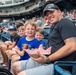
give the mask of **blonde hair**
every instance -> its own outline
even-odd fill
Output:
[[[36,30],[36,23],[31,20],[27,20],[24,25],[25,25],[25,29],[28,24],[29,24],[35,27]]]
[[[21,30],[25,30],[25,26],[20,26],[18,29],[18,31]]]

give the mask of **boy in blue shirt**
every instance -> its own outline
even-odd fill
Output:
[[[11,59],[12,59],[12,63],[13,62],[20,60],[25,60],[29,59],[30,55],[29,57],[28,53],[23,50],[23,45],[26,44],[27,44],[29,49],[36,48],[38,48],[40,44],[40,42],[34,37],[35,35],[36,30],[36,26],[35,23],[30,20],[25,24],[25,28],[26,36],[25,36],[21,38],[20,39],[17,44],[17,47],[20,49],[15,49],[16,55],[13,55]]]

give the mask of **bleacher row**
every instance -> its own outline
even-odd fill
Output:
[[[10,40],[10,33],[8,32],[3,32],[1,33],[0,34],[0,39],[4,42]],[[44,40],[46,43],[47,41],[45,40],[47,40],[50,32],[51,32],[49,28],[44,28],[45,35]],[[73,23],[75,24],[76,27],[76,21],[74,19]]]
[[[32,0],[32,2],[30,2],[31,0],[26,0],[26,1],[18,3],[16,3],[5,5],[0,5],[0,16],[2,16],[7,15],[5,16],[10,15],[12,15],[17,14],[15,15],[20,14],[24,14],[22,13],[26,14],[25,13],[27,14],[29,12],[39,8],[39,7],[44,6],[45,2],[44,4],[40,4],[43,2],[39,3],[39,1],[35,0],[37,1],[34,1]],[[13,8],[12,9],[12,7],[13,7]],[[5,10],[5,8],[6,8],[6,9]]]
[[[4,42],[10,40],[10,33],[8,32],[3,32],[1,33],[0,34],[0,39]],[[44,29],[45,35],[45,36],[43,40],[45,41],[46,44],[48,38],[49,32],[50,34],[50,30],[51,29],[48,28]]]

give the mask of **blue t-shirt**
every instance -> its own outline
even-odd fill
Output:
[[[38,48],[40,44],[40,43],[35,37],[33,40],[29,41],[26,40],[26,36],[25,36],[21,38],[20,39],[17,44],[17,46],[20,48],[21,52],[24,44],[28,44],[29,49],[36,48]],[[26,60],[30,57],[26,51],[24,54],[24,56],[21,56],[20,60]]]
[[[42,46],[45,47],[45,43],[44,40],[40,40],[40,42],[39,40],[40,44],[44,45]]]

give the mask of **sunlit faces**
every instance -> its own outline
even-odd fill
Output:
[[[21,29],[19,31],[18,29],[18,34],[21,38],[22,37],[25,35],[25,29]]]
[[[28,24],[25,29],[27,36],[29,36],[30,37],[35,35],[35,33],[36,29],[34,25]]]
[[[39,32],[36,32],[35,37],[36,39],[40,41],[41,40],[44,38],[44,35]]]
[[[59,20],[60,16],[59,16],[61,12],[59,11],[61,10],[56,10],[54,11],[48,11],[46,12],[46,16],[50,23],[53,24],[57,23]]]

